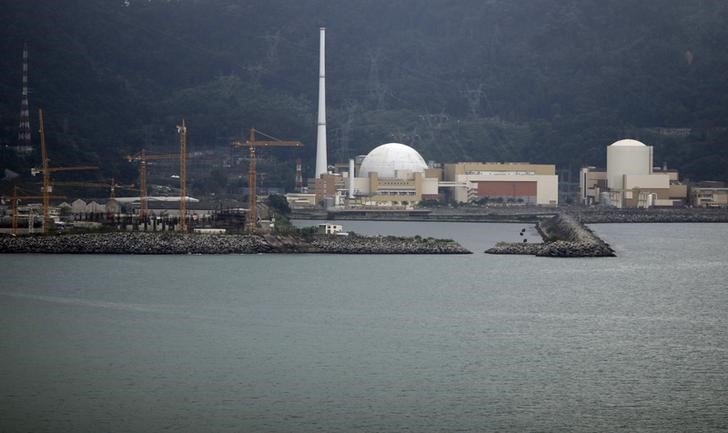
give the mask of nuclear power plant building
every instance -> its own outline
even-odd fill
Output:
[[[671,207],[685,204],[687,197],[687,186],[680,183],[677,170],[668,170],[666,166],[653,167],[653,147],[632,139],[624,139],[607,146],[607,170],[591,167],[582,168],[580,174],[580,199],[583,205],[603,204],[621,208],[644,208],[656,206]]]
[[[522,163],[492,163],[464,162],[441,165],[427,162],[416,150],[407,145],[399,143],[388,143],[377,146],[366,155],[351,159],[348,164],[340,163],[329,167],[327,157],[326,123],[325,58],[325,28],[321,27],[320,32],[319,80],[316,161],[315,176],[308,182],[310,194],[302,191],[287,195],[290,205],[303,207],[322,204],[326,207],[337,206],[409,206],[424,200],[434,200],[465,203],[493,201],[503,203],[515,203],[545,205],[558,205],[558,178],[554,165]]]
[[[365,156],[355,171],[355,176],[347,176],[349,180],[349,199],[358,199],[362,204],[373,205],[384,203],[416,203],[422,200],[433,199],[438,199],[438,176],[436,171],[430,170],[426,162],[416,150],[409,146],[398,143],[389,143],[378,146]]]
[[[474,202],[512,203],[554,206],[558,204],[558,178],[554,164],[460,162],[442,165],[428,162],[412,147],[399,143],[386,143],[375,148],[366,155],[350,160],[349,164],[335,164],[335,172],[322,175],[308,183],[315,193],[317,203],[324,203],[325,207],[342,205],[357,206],[370,206],[413,205],[424,200],[434,200],[465,203]]]

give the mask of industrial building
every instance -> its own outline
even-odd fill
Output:
[[[453,164],[444,164],[443,180],[440,184],[441,189],[448,188],[452,189],[451,199],[456,202],[471,202],[485,199],[493,201],[512,202],[542,205],[558,205],[558,178],[555,165],[547,164],[481,162],[461,162]]]
[[[685,204],[687,197],[687,186],[680,183],[677,170],[668,170],[666,166],[659,168],[653,167],[653,147],[632,139],[624,139],[607,146],[607,170],[591,167],[583,167],[580,172],[580,203],[587,205],[601,204],[622,208],[646,208],[656,206],[671,207]]]
[[[398,143],[388,143],[379,146],[372,150],[362,161],[357,170],[354,160],[350,160],[350,168],[346,175],[349,200],[364,205],[402,205],[415,204],[422,200],[438,199],[438,177],[428,177],[428,167],[426,162],[416,150],[409,146]]]
[[[410,207],[424,200],[446,200],[465,203],[485,200],[494,202],[542,205],[558,205],[558,179],[555,166],[550,164],[459,162],[442,166],[432,162],[428,164],[416,150],[409,146],[399,143],[386,143],[375,148],[365,156],[350,160],[348,164],[335,164],[335,173],[322,174],[319,178],[309,180],[309,189],[314,191],[317,203],[323,203],[325,207],[342,206]],[[289,203],[300,199],[295,195],[289,195]]]
[[[696,207],[723,208],[728,207],[728,188],[724,182],[709,181],[699,183],[690,187],[690,202],[691,206]]]

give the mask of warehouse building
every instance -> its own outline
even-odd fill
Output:
[[[444,165],[443,180],[440,185],[442,190],[450,187],[452,200],[456,202],[474,202],[483,200],[554,206],[558,204],[558,180],[555,164],[507,163],[489,162],[485,163],[475,162],[461,162]]]
[[[703,182],[700,182],[690,188],[690,204],[694,207],[723,208],[728,207],[728,188],[724,182],[712,181],[707,181]]]

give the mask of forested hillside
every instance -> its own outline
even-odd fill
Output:
[[[622,137],[636,138],[655,146],[655,163],[665,161],[691,179],[728,179],[728,3],[723,0],[395,0],[380,1],[337,0],[2,0],[0,19],[0,140],[5,147],[16,144],[20,93],[20,61],[24,41],[30,46],[31,120],[37,130],[36,109],[43,106],[56,163],[99,163],[107,174],[132,179],[135,173],[120,156],[140,148],[168,149],[175,145],[175,123],[184,117],[190,126],[190,145],[192,149],[221,148],[251,125],[283,138],[303,140],[307,167],[313,166],[318,75],[318,26],[327,26],[327,81],[330,159],[346,159],[390,140],[414,145],[426,159],[448,162],[461,160],[554,162],[564,169],[605,164],[605,146]],[[3,152],[3,167],[17,168],[28,163]]]

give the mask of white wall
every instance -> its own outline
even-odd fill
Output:
[[[623,175],[647,175],[651,174],[652,166],[652,146],[616,146],[612,145],[607,147],[607,170],[608,188],[612,190],[620,190],[624,189],[623,180]]]
[[[422,194],[429,195],[438,195],[438,184],[439,182],[437,178],[423,178],[422,187]]]
[[[353,180],[353,187],[355,195],[362,194],[366,194],[370,193],[369,188],[369,177],[355,177],[351,180]]]

